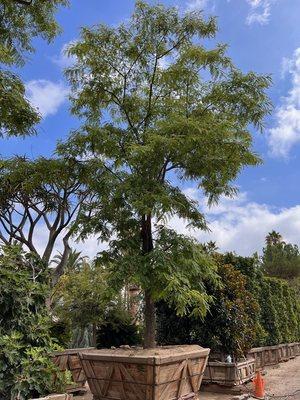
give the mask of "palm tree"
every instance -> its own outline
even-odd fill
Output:
[[[268,246],[273,246],[278,244],[282,242],[283,238],[281,234],[280,233],[274,230],[270,232],[269,232],[267,236],[266,237],[265,241]]]
[[[219,249],[215,241],[210,241],[206,243],[203,246],[204,250],[209,254],[211,254],[216,253]]]
[[[87,262],[88,258],[87,256],[82,256],[80,251],[76,251],[75,249],[71,249],[67,262],[65,266],[64,271],[66,273],[70,271],[78,270]],[[58,254],[52,259],[51,263],[58,264],[60,263],[63,256],[62,252],[58,252]]]

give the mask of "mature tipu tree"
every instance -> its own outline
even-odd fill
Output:
[[[50,42],[57,35],[59,28],[54,18],[54,14],[59,6],[68,4],[68,0],[53,0],[47,1],[33,0],[30,5],[20,4],[25,2],[19,2],[12,0],[0,0],[0,136],[25,135],[35,133],[34,126],[41,118],[26,99],[24,84],[16,74],[3,68],[3,66],[23,66],[27,54],[34,51],[32,44],[32,38],[41,37]]]
[[[104,255],[113,267],[115,280],[123,283],[127,277],[141,286],[145,294],[145,347],[155,347],[155,300],[164,297],[182,314],[190,307],[202,313],[206,311],[208,299],[204,291],[205,279],[212,278],[214,271],[208,258],[192,240],[167,229],[164,225],[168,216],[177,215],[188,221],[191,226],[202,229],[206,228],[205,220],[196,203],[189,199],[179,185],[186,180],[193,181],[208,198],[209,203],[216,202],[221,195],[232,196],[236,191],[232,182],[244,166],[260,164],[260,159],[251,149],[252,139],[248,127],[250,123],[261,130],[263,117],[269,113],[271,107],[265,92],[270,84],[270,78],[252,72],[245,74],[236,69],[226,54],[226,46],[221,45],[208,49],[204,46],[209,38],[214,38],[217,30],[215,19],[203,20],[201,13],[194,12],[181,15],[177,8],[167,8],[162,5],[150,6],[139,0],[128,23],[113,28],[105,25],[82,29],[81,36],[77,43],[71,46],[69,52],[76,57],[77,62],[67,73],[73,92],[73,113],[83,118],[82,128],[73,135],[61,151],[80,160],[92,160],[107,171],[105,182],[95,176],[91,181],[91,188],[100,194],[88,218],[83,219],[82,229],[87,233],[100,232],[103,237],[115,234],[115,239],[110,242],[110,249]]]
[[[81,206],[88,196],[87,190],[83,183],[84,175],[89,173],[83,165],[73,163],[63,159],[46,159],[42,158],[32,161],[20,157],[9,160],[1,161],[0,170],[0,242],[7,244],[18,242],[28,250],[39,255],[45,263],[49,264],[57,240],[61,237],[64,249],[53,273],[53,283],[55,283],[64,270],[71,252],[69,240],[73,232],[73,228]],[[45,238],[41,239],[42,231]]]

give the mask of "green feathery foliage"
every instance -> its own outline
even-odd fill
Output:
[[[246,288],[246,277],[231,265],[219,263],[218,271],[221,281],[221,285],[217,287],[210,287],[207,292],[213,297],[213,301],[210,307],[210,311],[204,319],[192,317],[178,318],[172,309],[168,307],[162,302],[158,308],[158,342],[165,345],[185,343],[189,344],[196,343],[211,348],[213,352],[219,352],[233,355],[236,357],[242,357],[250,349],[257,339],[257,332],[253,325],[254,315],[260,311],[259,305],[252,294]]]

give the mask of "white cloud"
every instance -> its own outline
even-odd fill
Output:
[[[76,41],[74,40],[64,44],[61,49],[59,55],[57,55],[51,58],[53,63],[64,69],[65,68],[71,67],[75,62],[76,58],[74,56],[70,56],[67,54],[67,50],[69,46],[76,43]]]
[[[271,11],[274,4],[278,2],[278,0],[246,0],[250,7],[250,9],[246,19],[246,23],[249,25],[256,23],[263,25],[264,25],[268,24],[271,16]],[[237,0],[236,3],[240,2],[242,0]],[[226,0],[229,2],[232,0]]]
[[[286,97],[283,98],[281,104],[277,109],[275,114],[276,122],[276,126],[269,131],[268,141],[272,155],[278,157],[287,157],[291,149],[296,143],[300,142],[300,47],[295,50],[295,51],[292,59],[283,58],[282,68],[282,72],[285,76],[288,72],[291,76],[291,88]]]
[[[271,0],[247,0],[250,6],[250,11],[247,17],[246,22],[250,25],[254,23],[258,23],[262,25],[266,24],[270,21],[269,20],[271,13],[271,5],[273,1]]]
[[[257,203],[249,200],[247,193],[241,192],[235,199],[222,198],[218,205],[211,208],[208,207],[205,200],[200,191],[191,187],[185,191],[186,196],[198,201],[200,209],[204,214],[208,222],[210,232],[188,229],[186,221],[177,217],[172,217],[169,222],[168,225],[179,233],[191,235],[203,243],[211,240],[216,241],[217,245],[221,251],[234,251],[239,254],[246,256],[251,255],[255,252],[261,253],[265,240],[266,235],[273,230],[279,231],[286,241],[300,245],[300,239],[299,235],[300,227],[300,204],[289,208],[278,208],[270,205]],[[83,242],[76,242],[73,238],[70,242],[71,247],[82,252],[82,255],[88,256],[92,259],[102,250],[107,249],[107,243],[101,242],[94,235]],[[41,254],[46,244],[48,232],[43,224],[40,224],[36,233],[34,240],[35,246]],[[53,251],[52,258],[58,251],[62,251],[62,237],[60,236]]]
[[[176,217],[171,219],[169,223],[171,227],[181,233],[190,234],[197,238],[201,242],[206,242],[210,240],[216,241],[217,245],[221,251],[235,251],[239,254],[244,255],[250,255],[257,251],[261,252],[267,233],[274,229],[280,232],[287,241],[300,244],[299,240],[300,220],[300,204],[290,208],[280,209],[264,204],[249,201],[246,193],[241,193],[236,199],[229,199],[223,198],[218,205],[209,209],[202,198],[198,199],[200,206],[204,213],[208,221],[211,232],[205,232],[197,230],[188,230],[184,221]],[[190,189],[186,192],[191,197],[197,198],[197,193],[194,189]]]
[[[201,11],[205,9],[208,4],[209,0],[190,0],[187,2],[186,9],[188,12],[195,11]]]
[[[46,80],[41,79],[39,80],[32,80],[26,83],[26,89],[27,97],[32,105],[37,108],[40,113],[44,118],[50,115],[54,115],[58,110],[58,109],[65,101],[68,94],[68,90],[62,82],[57,83]]]

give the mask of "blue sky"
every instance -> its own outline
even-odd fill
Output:
[[[300,65],[300,0],[164,0],[165,4],[177,6],[182,10],[203,9],[205,15],[214,15],[218,17],[219,31],[216,41],[229,44],[228,52],[237,66],[245,72],[251,70],[260,73],[273,75],[273,87],[268,91],[274,105],[274,112],[266,121],[266,131],[262,134],[253,131],[255,149],[263,158],[264,164],[260,167],[243,170],[237,182],[241,193],[233,200],[222,199],[221,203],[213,209],[208,209],[198,192],[192,186],[185,189],[191,197],[197,198],[210,223],[211,233],[192,232],[200,240],[214,239],[222,250],[235,250],[243,254],[250,254],[257,250],[261,250],[265,234],[272,229],[279,230],[288,241],[300,244]],[[36,53],[30,56],[25,67],[19,71],[26,83],[28,96],[34,105],[39,108],[44,117],[43,121],[38,128],[39,135],[34,138],[1,140],[0,154],[5,157],[15,154],[25,154],[30,157],[49,155],[53,152],[57,140],[66,138],[69,132],[78,126],[78,121],[69,114],[69,105],[67,100],[68,88],[63,76],[63,69],[70,61],[61,52],[67,44],[78,37],[80,27],[104,22],[111,25],[117,24],[130,16],[134,6],[134,0],[70,0],[70,7],[59,11],[57,18],[63,29],[63,33],[50,45],[39,39],[35,41]],[[92,239],[83,247],[92,256],[97,247],[96,241]],[[180,231],[186,232],[184,222],[174,219],[169,223]]]

